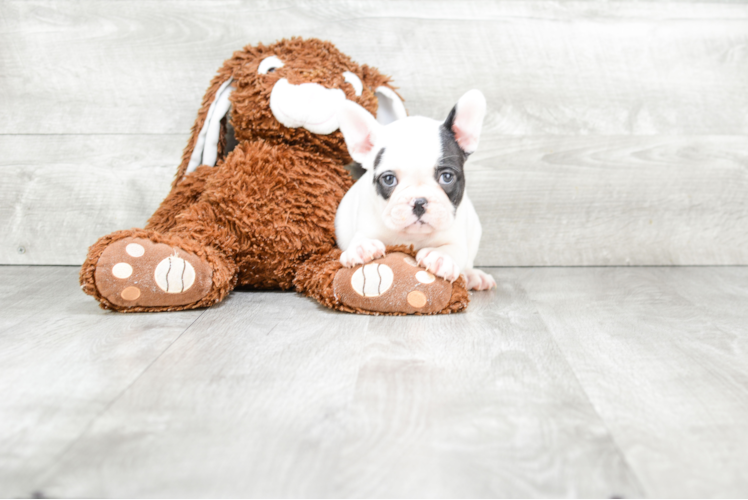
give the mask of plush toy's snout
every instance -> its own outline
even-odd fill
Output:
[[[389,80],[368,66],[359,66],[340,54],[329,44],[294,40],[269,47],[246,48],[243,57],[229,60],[219,74],[226,74],[223,80],[214,80],[203,104],[205,116],[197,118],[201,126],[197,134],[185,173],[190,173],[200,165],[213,166],[232,149],[226,147],[226,133],[230,128],[238,141],[260,138],[267,140],[273,137],[283,142],[313,142],[327,154],[337,155],[346,152],[340,136],[333,134],[339,127],[337,112],[343,102],[350,101],[362,106],[375,115],[379,122],[385,124],[405,117],[407,113],[400,97],[387,84]],[[320,49],[327,53],[327,58],[320,57]],[[246,62],[245,57],[252,57],[254,62]]]
[[[345,93],[340,89],[330,89],[315,83],[306,83],[299,85],[293,85],[286,79],[282,77],[273,87],[270,98],[270,108],[277,120],[286,127],[293,128],[302,127],[313,133],[327,135],[337,130],[339,126],[336,113],[341,104],[346,98]]]

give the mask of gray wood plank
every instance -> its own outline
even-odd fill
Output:
[[[412,113],[444,116],[459,96],[472,87],[482,88],[490,105],[488,123],[503,134],[748,134],[748,73],[745,69],[748,34],[748,6],[743,2],[547,2],[351,1],[320,2],[146,1],[120,2],[112,1],[4,0],[0,33],[0,103],[4,113],[0,133],[187,133],[205,88],[221,62],[247,43],[265,42],[296,35],[329,39],[359,62],[371,64],[394,76]]]
[[[640,496],[640,488],[519,285],[505,282],[499,292],[477,295],[469,313],[450,317],[371,318],[324,311],[308,299],[288,293],[235,293],[224,303],[206,312],[141,378],[98,419],[40,483],[42,493],[52,496],[332,497],[469,496]]]
[[[208,310],[138,382],[87,430],[87,434],[40,483],[44,493],[52,496],[139,497],[175,496],[192,497],[324,497],[340,458],[340,443],[348,427],[347,408],[353,396],[362,337],[366,335],[369,317],[328,312],[309,299],[287,292],[235,292],[225,302]]]
[[[296,34],[329,38],[354,57],[395,75],[412,113],[441,117],[468,87],[482,87],[490,103],[483,140],[471,171],[471,193],[487,227],[478,265],[585,265],[746,264],[746,144],[748,101],[744,46],[748,35],[748,4],[741,2],[610,2],[600,5],[581,2],[305,2],[98,2],[4,1],[0,28],[0,100],[6,114],[0,124],[0,167],[6,180],[0,187],[0,264],[79,264],[89,244],[112,230],[142,225],[166,193],[202,93],[219,63],[243,44]]]
[[[80,292],[77,281],[78,268],[22,267],[0,267],[0,333],[0,422],[0,489],[3,497],[30,497],[37,489],[39,478],[113,401],[146,370],[149,366],[203,311],[155,315],[125,315],[102,312],[93,300]]]
[[[477,259],[478,266],[523,266],[748,264],[748,140],[744,137],[631,137],[614,137],[531,137],[519,139],[496,137],[482,143],[468,172],[468,189],[483,223],[484,233]]]
[[[379,318],[372,320],[366,340],[339,471],[332,497],[413,498],[640,497],[643,493],[603,423],[599,419],[521,285],[504,271],[490,270],[500,284],[495,292],[474,293],[467,314],[444,317]]]
[[[748,493],[748,366],[748,310],[745,306],[748,295],[748,268],[706,268],[572,269],[529,269],[512,271],[511,275],[522,282],[572,367],[579,381],[625,455],[628,463],[640,479],[649,497],[745,497]]]
[[[517,137],[488,135],[468,165],[468,190],[483,223],[484,235],[476,263],[486,266],[580,265],[748,264],[748,143],[743,136],[673,137]],[[180,136],[71,136],[0,136],[0,168],[5,180],[0,186],[0,262],[19,264],[81,264],[89,245],[113,230],[143,226],[167,192],[185,139]],[[42,138],[46,147],[34,149]]]
[[[0,185],[0,263],[25,264],[81,264],[85,258],[88,247],[100,237],[115,230],[143,226],[168,192],[187,138],[179,136],[120,135],[108,136],[59,135],[55,136],[0,136],[0,150],[4,153],[0,159],[0,167],[4,180]]]
[[[0,421],[0,481],[5,496],[196,496],[557,496],[744,497],[748,488],[744,472],[748,466],[748,316],[744,306],[748,293],[748,267],[492,269],[500,287],[491,293],[475,293],[468,313],[440,318],[374,318],[332,313],[293,293],[235,292],[227,302],[208,310],[179,336],[200,313],[125,315],[100,312],[91,300],[75,290],[75,268],[31,268],[0,266]]]

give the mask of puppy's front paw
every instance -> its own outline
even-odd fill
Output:
[[[448,281],[453,282],[459,277],[460,273],[459,268],[453,258],[435,248],[423,248],[417,254],[416,259],[417,263],[435,275],[443,278]]]
[[[470,269],[465,272],[467,280],[467,286],[468,290],[488,290],[496,287],[496,282],[492,276],[478,269]]]
[[[352,267],[360,264],[364,264],[385,255],[385,246],[380,240],[365,239],[356,245],[352,246],[342,253],[340,259],[341,264],[346,267]]]

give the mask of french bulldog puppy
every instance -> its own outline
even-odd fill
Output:
[[[345,195],[337,211],[335,223],[337,243],[343,252],[339,261],[348,268],[384,256],[385,245],[412,244],[418,251],[415,261],[430,272],[449,281],[455,281],[462,273],[466,277],[468,290],[487,290],[497,285],[491,276],[473,267],[482,232],[480,221],[466,191],[464,165],[468,156],[476,150],[486,109],[486,100],[479,90],[471,90],[461,97],[444,122],[420,116],[408,117],[383,126],[367,111],[353,102],[344,102],[338,112],[339,125],[351,157],[365,169],[365,173]]]

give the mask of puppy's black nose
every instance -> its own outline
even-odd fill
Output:
[[[413,212],[417,217],[421,217],[425,212],[425,207],[428,203],[427,199],[423,198],[419,198],[414,200]]]

